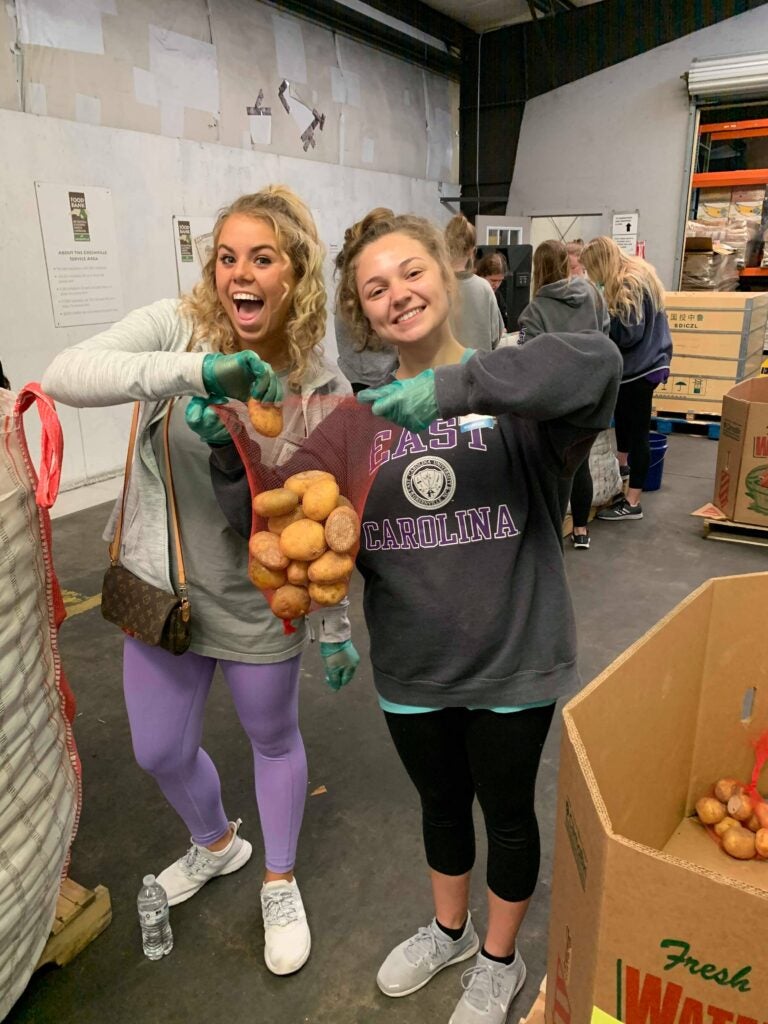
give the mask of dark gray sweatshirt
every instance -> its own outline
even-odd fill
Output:
[[[519,327],[525,330],[525,342],[543,333],[576,332],[584,330],[609,332],[610,318],[603,296],[586,277],[571,277],[541,287],[534,298],[519,316]]]
[[[258,464],[258,452],[235,436],[259,488],[276,486],[289,474],[308,467],[330,469],[362,515],[362,539],[356,563],[365,580],[364,607],[370,638],[374,680],[379,693],[392,702],[417,706],[510,706],[559,697],[577,687],[575,628],[562,555],[561,485],[583,458],[595,434],[610,424],[621,372],[621,358],[615,345],[600,332],[541,336],[529,344],[474,355],[464,364],[437,368],[435,378],[440,415],[425,431],[410,432],[372,415],[369,407],[346,402],[322,422],[288,464],[273,472]],[[238,449],[233,444],[212,451],[212,480],[222,508],[233,527],[247,536],[251,526],[251,496]],[[490,424],[462,418],[469,413],[490,414]]]

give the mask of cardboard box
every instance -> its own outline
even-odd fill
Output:
[[[697,216],[698,222],[726,222],[729,214],[732,196],[731,188],[715,189],[700,189]]]
[[[546,1024],[762,1024],[768,1019],[768,960],[764,951],[768,928],[768,862],[731,860],[692,816],[696,800],[721,776],[749,779],[753,765],[753,743],[768,725],[768,660],[762,654],[765,645],[768,572],[709,580],[628,650],[564,708],[547,976]],[[758,782],[766,792],[768,769]]]
[[[732,388],[723,399],[720,436],[718,447],[713,503],[732,521],[768,527],[768,375],[759,375]]]

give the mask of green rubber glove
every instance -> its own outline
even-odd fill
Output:
[[[186,423],[203,441],[212,446],[220,446],[230,443],[232,439],[226,427],[213,408],[218,402],[198,397],[192,397],[188,403],[185,414]]]
[[[275,374],[270,365],[262,360],[252,350],[244,350],[237,353],[228,355],[218,354],[208,354],[204,357],[202,371],[203,383],[211,398],[222,400],[235,399],[245,402],[251,397],[264,402],[278,402],[282,400],[283,392],[279,377]]]
[[[434,370],[428,369],[414,377],[404,380],[397,380],[379,388],[365,389],[357,394],[358,401],[372,404],[372,410],[374,414],[390,420],[401,426],[413,431],[423,430],[439,416],[439,411],[436,398]]]
[[[360,661],[360,657],[351,640],[340,642],[320,642],[320,651],[325,667],[325,681],[332,690],[337,691],[350,682],[354,676],[358,665]]]

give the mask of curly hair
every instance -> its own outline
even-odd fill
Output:
[[[181,310],[194,324],[190,350],[205,341],[217,352],[230,353],[240,350],[232,324],[218,298],[215,279],[218,243],[223,226],[230,215],[241,214],[266,221],[274,230],[280,252],[290,262],[295,278],[285,330],[290,370],[288,381],[291,388],[299,390],[303,379],[320,365],[326,322],[326,292],[323,273],[323,249],[310,209],[291,189],[282,185],[270,185],[258,192],[241,196],[219,212],[213,231],[213,250],[204,267],[201,279],[191,292],[182,298]]]
[[[551,239],[543,242],[537,246],[533,258],[533,292],[535,296],[541,287],[568,278],[569,274],[569,265],[567,248],[563,243],[557,240]]]
[[[498,252],[492,252],[485,255],[476,263],[475,270],[475,274],[484,278],[499,274],[506,275],[508,268],[506,260],[503,254]]]
[[[581,262],[593,283],[603,285],[603,292],[610,314],[619,318],[626,325],[633,319],[642,320],[644,299],[647,294],[655,313],[664,309],[665,299],[664,288],[653,266],[641,258],[627,255],[611,238],[600,236],[587,243],[581,253]]]
[[[381,343],[371,328],[363,310],[356,283],[356,274],[359,257],[368,245],[390,234],[405,235],[420,243],[426,251],[437,263],[449,297],[449,302],[453,301],[456,291],[455,276],[451,268],[443,233],[427,219],[411,214],[396,215],[386,208],[376,208],[346,231],[343,249],[337,259],[337,267],[340,271],[340,278],[337,290],[337,308],[349,326],[356,340],[355,344],[359,351],[367,349],[377,352],[381,347]]]

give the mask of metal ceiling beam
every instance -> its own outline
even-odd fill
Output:
[[[445,42],[449,50],[443,51],[407,34],[334,0],[270,0],[272,6],[317,24],[329,30],[352,38],[424,68],[459,80],[462,61],[460,48],[453,42],[457,37],[455,29],[451,28],[450,42],[445,38],[447,17],[441,16],[432,21],[425,16],[418,26],[412,18],[422,16],[418,9],[407,23]],[[399,17],[393,8],[398,5],[370,4],[394,17]],[[459,25],[462,30],[462,39],[475,35]],[[422,4],[409,4],[402,7],[423,8],[428,9]]]

